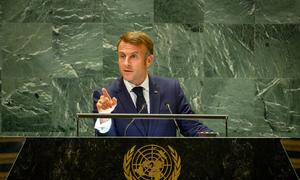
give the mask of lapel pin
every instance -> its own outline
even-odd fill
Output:
[[[155,89],[154,94],[158,94],[158,90],[157,92]]]

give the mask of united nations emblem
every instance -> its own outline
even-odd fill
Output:
[[[125,177],[129,180],[176,180],[180,174],[181,166],[181,158],[174,149],[170,146],[168,146],[168,151],[160,146],[153,144],[149,144],[151,145],[146,145],[140,148],[135,151],[136,146],[134,146],[125,154],[124,159],[123,165],[124,173]]]

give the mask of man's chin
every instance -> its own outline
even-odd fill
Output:
[[[131,78],[127,78],[123,76],[123,79],[133,84],[138,85],[140,84],[136,84],[138,83]]]
[[[131,78],[127,76],[124,76],[123,74],[123,79],[129,82],[132,82],[132,78]]]

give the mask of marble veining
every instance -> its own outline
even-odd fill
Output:
[[[190,0],[186,1],[178,0],[82,0],[78,1],[68,0],[0,0],[0,58],[1,104],[0,135],[71,136],[76,135],[76,112],[92,112],[92,93],[94,89],[105,86],[119,76],[115,43],[122,32],[135,30],[148,32],[154,39],[155,62],[149,70],[149,74],[177,78],[193,108],[196,113],[229,114],[229,136],[272,137],[298,137],[300,124],[300,70],[300,25],[299,2],[295,0],[284,1],[278,0],[265,1],[261,0]],[[93,120],[80,120],[80,135],[85,136],[94,136]],[[209,126],[224,136],[224,122],[216,121],[202,121]]]

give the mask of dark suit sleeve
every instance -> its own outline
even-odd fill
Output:
[[[190,121],[192,120],[177,120],[180,131],[184,136],[196,136],[201,132],[208,132],[213,131],[198,121],[196,120]],[[176,103],[176,113],[181,114],[194,114],[183,92],[178,81],[176,79],[175,83],[175,87],[177,96]]]
[[[91,112],[95,113],[99,113],[98,112],[96,105],[101,95],[100,90],[95,90],[93,93],[93,111]]]

